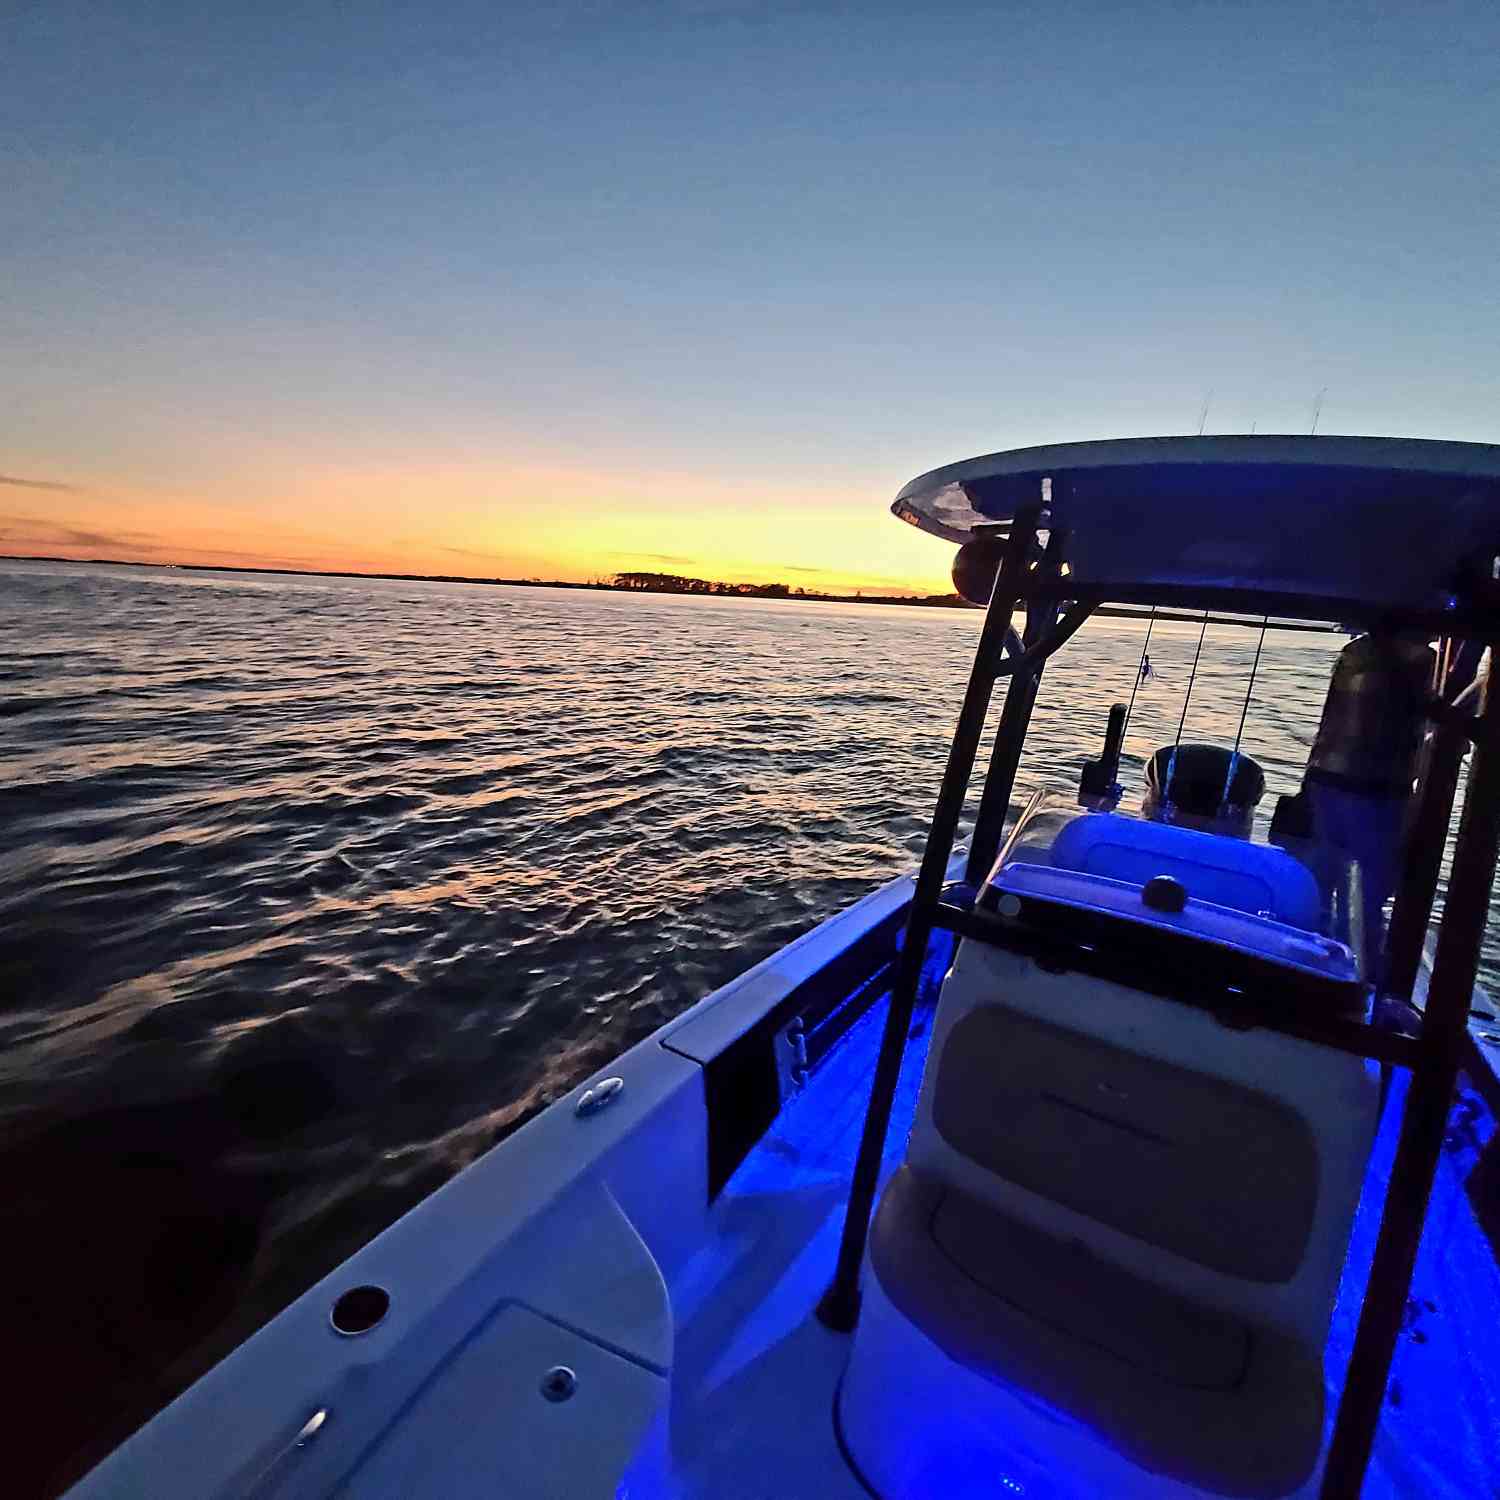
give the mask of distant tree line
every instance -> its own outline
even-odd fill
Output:
[[[626,572],[617,574],[602,586],[631,591],[737,597],[784,598],[831,602],[891,603],[907,605],[966,606],[956,593],[915,597],[903,595],[873,595],[858,591],[852,596],[815,592],[781,583],[759,584],[722,582],[655,572]]]
[[[729,583],[655,572],[627,572],[615,574],[612,587],[629,590],[686,594],[723,595],[747,597],[793,597],[793,591],[784,583],[757,585],[745,583]],[[805,592],[799,588],[794,594],[801,595]]]

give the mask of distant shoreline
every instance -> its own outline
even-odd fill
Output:
[[[577,582],[556,580],[360,572],[351,570],[325,570],[154,563],[104,558],[80,559],[49,555],[0,554],[0,561],[44,562],[88,566],[132,567],[148,571],[181,571],[320,578],[341,578],[407,582],[435,582],[497,587],[522,587],[605,592],[624,595],[650,594],[667,597],[696,597],[726,600],[745,599],[862,605],[888,605],[948,609],[979,613],[978,608],[956,595],[849,595],[777,592],[778,586],[746,586],[746,592],[705,593],[682,589],[627,586],[601,581]],[[1274,630],[1327,634],[1338,632],[1332,627],[1304,621],[1276,620],[1269,627]],[[1146,619],[1152,613],[1143,607],[1098,606],[1092,613],[1100,617]],[[1159,609],[1153,614],[1156,621],[1198,624],[1205,620],[1203,614]],[[1248,619],[1209,614],[1207,623],[1243,626],[1259,625]]]
[[[423,575],[419,574],[192,564],[156,563],[105,558],[72,558],[48,555],[0,554],[0,561],[31,561],[89,566],[131,567],[151,571],[176,571],[242,573],[256,575],[366,579],[409,582],[435,582],[507,587],[533,587],[632,594],[647,593],[689,597],[785,599],[801,602],[822,602],[856,604],[886,604],[971,610],[975,608],[957,595],[895,595],[762,592],[758,586],[745,586],[745,591],[702,594],[683,589],[625,586],[603,581],[578,582],[532,578],[475,577],[462,575]]]

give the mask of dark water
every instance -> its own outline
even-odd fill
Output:
[[[5,1123],[4,1271],[19,1300],[21,1492],[54,1486],[351,1250],[599,1063],[865,890],[914,866],[978,625],[972,613],[623,596],[542,590],[0,563],[0,1109]],[[1129,695],[1144,627],[1100,620],[1050,667],[1021,783],[1073,785],[1113,699]],[[1269,636],[1245,735],[1276,793],[1296,784],[1338,638]],[[1129,747],[1131,765],[1175,732],[1198,628],[1158,623]],[[1210,628],[1185,736],[1234,739],[1256,634]]]

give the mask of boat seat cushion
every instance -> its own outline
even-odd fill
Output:
[[[1324,1393],[1320,1352],[1282,1332],[1210,1309],[1097,1257],[1083,1245],[1036,1229],[905,1165],[886,1188],[871,1232],[871,1268],[895,1308],[952,1360],[977,1373],[1022,1390],[1085,1424],[1124,1456],[1148,1470],[1225,1495],[1266,1498],[1288,1494],[1311,1475],[1321,1447]]]
[[[933,1120],[943,1140],[961,1155],[1002,1179],[1138,1239],[1228,1275],[1262,1283],[1282,1283],[1294,1276],[1304,1259],[1319,1197],[1319,1159],[1312,1128],[1297,1110],[1268,1094],[1131,1050],[1006,1006],[987,1003],[959,1018],[943,1045],[933,1093]]]
[[[1282,849],[1237,838],[1110,813],[1079,816],[1059,832],[1050,851],[1053,865],[1142,886],[1154,876],[1167,873],[1180,881],[1191,897],[1251,913],[1263,913],[1283,923],[1313,931],[1317,929],[1322,904],[1316,878],[1306,866]]]

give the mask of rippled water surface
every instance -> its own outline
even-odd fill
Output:
[[[192,1375],[422,1195],[609,1056],[861,893],[914,865],[978,628],[976,614],[940,610],[628,596],[572,591],[0,563],[0,1033],[6,1151],[5,1272],[21,1298],[23,1484],[53,1486]],[[1108,703],[1129,693],[1142,643],[1140,623],[1097,620],[1050,666],[1020,783],[1071,786],[1101,735]],[[1276,792],[1296,785],[1339,638],[1269,635],[1244,736]],[[1184,735],[1233,741],[1256,644],[1255,633],[1210,627]],[[1158,623],[1128,749],[1131,768],[1175,732],[1199,630]]]

